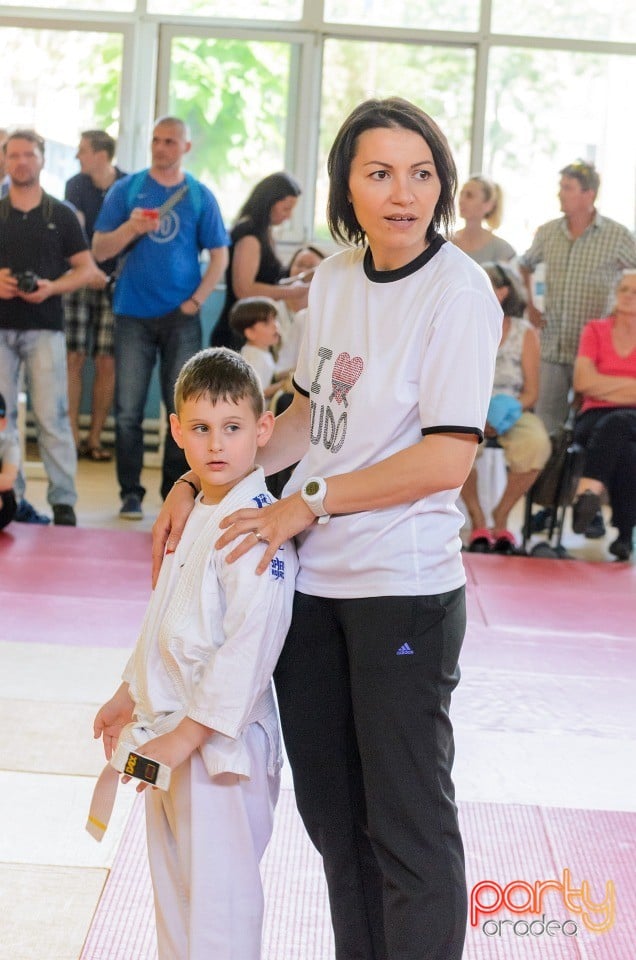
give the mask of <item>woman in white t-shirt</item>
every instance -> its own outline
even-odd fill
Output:
[[[263,573],[283,540],[296,535],[300,561],[293,621],[276,673],[276,688],[298,807],[309,835],[324,858],[338,960],[434,960],[459,960],[462,954],[467,909],[463,856],[451,776],[454,747],[448,704],[459,678],[458,659],[465,628],[464,583],[459,532],[463,519],[455,503],[482,439],[501,328],[501,310],[485,273],[437,231],[450,232],[457,172],[445,138],[432,119],[408,101],[393,99],[364,101],[345,121],[330,152],[328,219],[333,236],[351,247],[320,264],[310,287],[308,323],[294,377],[295,395],[290,408],[277,419],[274,436],[261,457],[267,474],[299,460],[282,500],[259,510],[238,510],[221,522],[228,529],[217,545],[238,539],[229,561],[265,540],[269,545],[256,569]],[[179,483],[171,493],[155,526],[155,566],[167,541],[173,547],[189,505]]]

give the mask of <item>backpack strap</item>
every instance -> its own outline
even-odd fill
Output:
[[[42,201],[42,214],[45,224],[49,224],[52,220],[54,211],[54,207],[56,203],[60,203],[62,202],[57,200],[44,191],[43,190]]]
[[[47,224],[51,222],[55,204],[62,202],[57,200],[44,191],[42,191],[42,198],[41,203],[43,220]],[[9,196],[8,194],[0,199],[0,222],[5,223],[8,221],[11,205]]]
[[[137,196],[149,172],[149,168],[146,168],[130,176],[126,194],[127,210],[129,216],[136,205]]]
[[[185,176],[193,206],[196,220],[198,223],[203,206],[203,199],[201,185],[200,183],[193,175],[186,171]]]
[[[126,196],[128,212],[129,216],[136,204],[137,196],[150,172],[150,168],[146,168],[130,176]],[[203,206],[203,200],[201,186],[198,180],[189,172],[185,171],[185,180],[188,186],[188,191],[193,205],[196,221],[198,222]]]

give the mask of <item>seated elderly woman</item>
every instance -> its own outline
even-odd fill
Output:
[[[515,550],[515,538],[508,528],[509,513],[522,496],[527,492],[548,460],[551,449],[550,439],[542,422],[531,410],[537,398],[539,377],[540,351],[538,333],[523,316],[526,304],[520,280],[509,263],[491,262],[483,265],[504,312],[502,336],[497,355],[493,391],[485,432],[486,437],[495,438],[504,451],[507,469],[507,482],[502,495],[492,514],[493,527],[489,530],[478,494],[476,467],[472,470],[462,489],[461,495],[470,517],[472,528],[469,544],[469,551],[511,553]]]
[[[584,398],[574,427],[574,439],[585,448],[584,473],[578,485],[573,506],[573,528],[576,533],[584,532],[601,505],[601,497],[607,493],[612,511],[612,522],[618,531],[618,537],[609,547],[609,552],[621,561],[629,560],[633,549],[633,534],[636,523],[636,271],[631,270],[622,272],[616,292],[614,311],[609,317],[590,321],[583,330],[574,369],[574,389]]]

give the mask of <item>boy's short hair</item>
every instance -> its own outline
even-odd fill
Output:
[[[260,381],[254,369],[239,353],[224,347],[203,349],[190,358],[183,366],[176,381],[174,395],[176,412],[178,417],[185,401],[206,395],[214,405],[220,400],[237,403],[242,399],[247,398],[257,419],[263,414],[265,407],[264,397]]]
[[[245,331],[259,322],[267,322],[272,315],[277,315],[277,305],[273,299],[266,297],[249,297],[238,300],[231,309],[229,317],[229,325],[234,332],[243,335]]]

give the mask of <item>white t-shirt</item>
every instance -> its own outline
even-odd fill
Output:
[[[311,399],[310,446],[284,491],[295,492],[310,475],[328,477],[370,466],[416,443],[427,433],[470,433],[481,438],[492,387],[496,353],[501,334],[502,313],[486,274],[456,247],[438,238],[412,263],[397,271],[376,272],[362,249],[350,250],[325,260],[318,269],[310,287],[308,320],[294,379],[299,390]],[[310,595],[341,598],[393,595],[432,595],[452,590],[465,583],[459,534],[464,518],[455,505],[458,488],[386,509],[337,516],[298,537],[300,568],[296,589]]]
[[[306,307],[296,312],[291,311],[283,301],[278,301],[278,314],[281,331],[281,344],[278,355],[277,369],[285,371],[295,369],[303,336],[307,312]]]
[[[273,355],[267,350],[262,349],[249,344],[244,344],[240,351],[242,356],[255,370],[259,378],[263,390],[271,384],[276,368],[276,366]]]

